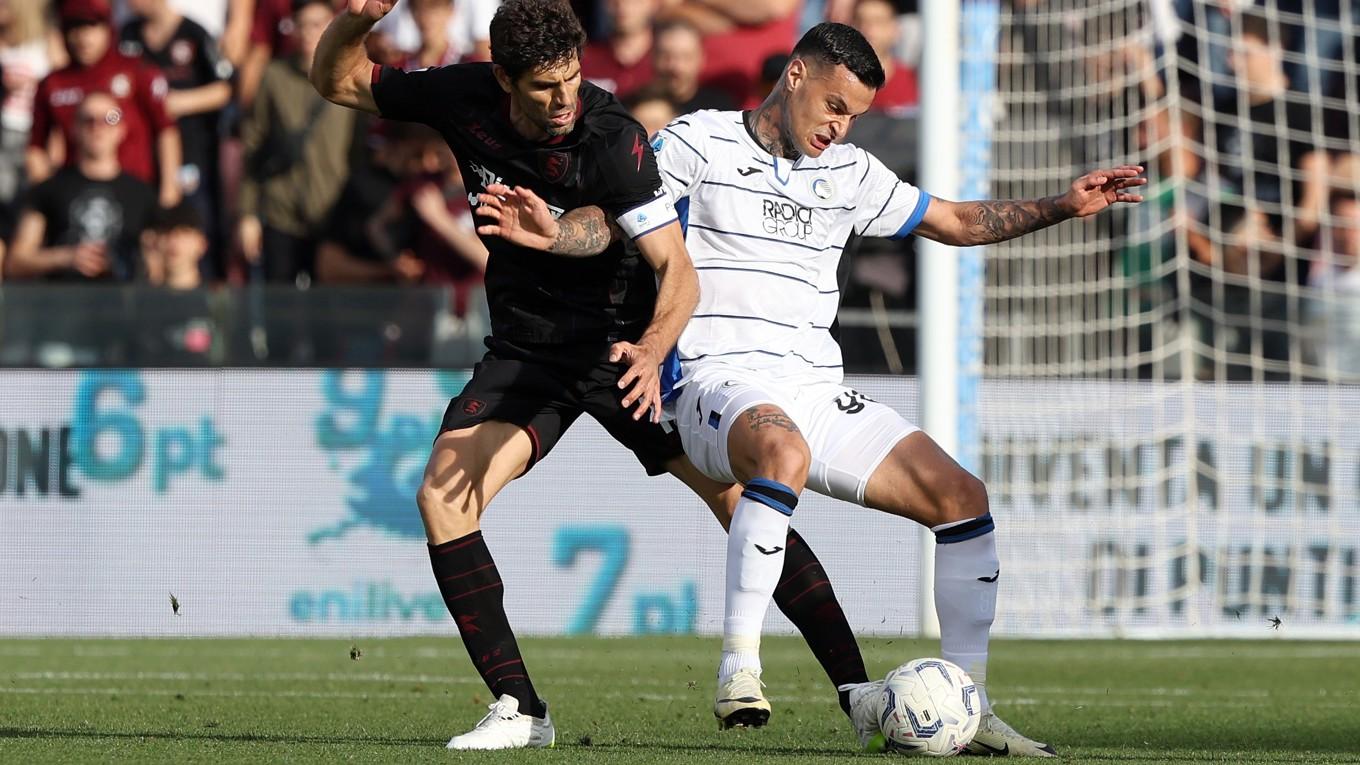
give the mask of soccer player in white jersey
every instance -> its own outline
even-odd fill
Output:
[[[689,459],[709,477],[745,486],[729,529],[723,646],[714,714],[726,725],[763,725],[771,712],[762,690],[759,645],[763,620],[781,570],[784,539],[803,488],[920,522],[936,532],[935,603],[940,623],[942,656],[964,668],[980,686],[985,715],[969,750],[982,754],[1053,756],[1054,749],[1016,732],[993,713],[986,694],[988,642],[1000,570],[985,487],[896,411],[844,386],[840,349],[829,331],[838,309],[837,265],[850,235],[902,238],[912,233],[955,246],[988,245],[1074,218],[1093,215],[1117,203],[1140,203],[1141,167],[1125,166],[1087,173],[1060,195],[1034,200],[953,202],[932,197],[898,178],[873,156],[843,140],[856,118],[868,109],[885,76],[869,43],[852,27],[824,22],[801,39],[775,88],[757,109],[747,112],[702,111],[676,119],[652,140],[665,186],[686,219],[686,244],[702,282],[700,303],[676,347],[680,368],[672,409]],[[507,204],[487,213],[494,233],[530,244],[553,241],[555,223],[533,196],[502,188]],[[865,744],[871,731],[880,683],[866,683],[849,690],[852,716]]]

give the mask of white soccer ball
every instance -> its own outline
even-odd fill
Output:
[[[970,677],[957,665],[939,658],[922,658],[905,663],[887,674],[882,692],[880,726],[888,751],[931,756],[950,756],[961,752],[977,731],[982,711],[979,691]]]

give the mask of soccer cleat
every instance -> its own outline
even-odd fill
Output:
[[[861,748],[867,752],[883,752],[886,747],[886,740],[881,730],[880,723],[882,696],[884,681],[879,680],[840,687],[847,692],[849,697],[849,716],[856,731]]]
[[[499,700],[489,706],[490,712],[469,732],[453,737],[448,743],[446,748],[452,750],[492,750],[522,748],[552,748],[555,741],[555,730],[545,704],[544,718],[540,719],[518,712],[518,699],[508,695],[502,695]]]
[[[771,713],[771,707],[763,694],[759,670],[740,669],[725,682],[720,683],[715,699],[714,715],[719,721],[720,729],[729,729],[735,727],[761,727],[767,723]]]
[[[1037,742],[1025,737],[1017,732],[989,710],[982,715],[977,732],[964,751],[969,754],[988,756],[1037,757],[1057,757],[1056,752],[1051,745]]]

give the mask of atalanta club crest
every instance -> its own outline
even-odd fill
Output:
[[[545,179],[551,183],[561,183],[567,176],[570,163],[570,155],[564,152],[550,152],[544,155],[542,172]]]

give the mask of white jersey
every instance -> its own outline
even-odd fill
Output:
[[[795,161],[774,157],[762,149],[745,127],[741,112],[704,110],[676,119],[654,137],[653,147],[664,184],[686,228],[686,246],[700,278],[701,300],[677,346],[682,375],[688,379],[701,364],[720,363],[776,374],[785,379],[843,380],[841,350],[829,332],[839,306],[837,266],[850,234],[899,238],[907,236],[923,218],[931,197],[901,180],[868,152],[849,144],[832,145],[819,158],[801,157]]]

